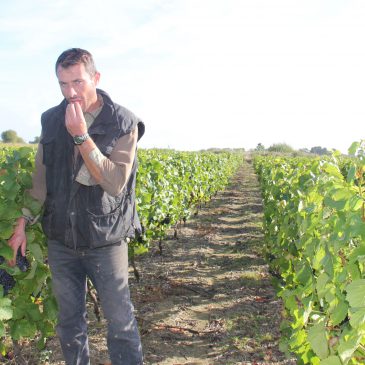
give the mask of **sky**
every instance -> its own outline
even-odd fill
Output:
[[[296,149],[319,146],[346,152],[351,143],[365,138],[365,2],[361,0],[119,0],[93,1],[89,0],[2,0],[0,17],[0,132],[11,129],[28,142],[40,135],[40,116],[42,112],[61,102],[62,97],[54,70],[55,60],[66,49],[78,46],[91,52],[101,76],[99,87],[108,92],[114,101],[129,109],[146,123],[146,132],[140,143],[140,148],[168,148],[180,150],[198,150],[212,148],[238,148],[253,149],[260,143],[267,147],[277,143],[286,143]]]

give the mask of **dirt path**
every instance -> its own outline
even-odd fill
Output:
[[[145,357],[145,364],[175,365],[286,364],[296,364],[294,360],[288,360],[278,351],[279,329],[282,308],[280,301],[276,299],[268,270],[261,253],[263,243],[261,198],[258,183],[251,164],[245,163],[226,190],[219,194],[180,230],[178,240],[169,239],[163,242],[163,255],[159,254],[157,248],[152,248],[148,254],[138,257],[137,264],[141,274],[140,283],[136,282],[131,271],[131,293],[141,333]],[[104,338],[104,323],[98,324],[93,318],[90,310],[90,346],[93,365],[104,363],[108,357]],[[64,364],[55,339],[50,342],[42,356],[49,359],[43,362],[51,365]]]
[[[146,364],[176,365],[181,364],[217,364],[221,365],[238,364],[295,364],[295,362],[286,360],[278,350],[279,328],[281,313],[281,303],[275,297],[267,266],[262,258],[261,251],[263,243],[262,220],[262,208],[259,186],[251,164],[247,162],[234,178],[231,184],[224,192],[219,194],[181,229],[178,240],[168,240],[163,243],[163,255],[152,249],[149,254],[138,259],[138,264],[142,273],[141,283],[131,282],[131,289],[140,325]]]

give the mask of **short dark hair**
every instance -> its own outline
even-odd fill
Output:
[[[89,74],[90,76],[94,76],[97,71],[94,62],[93,58],[90,52],[80,48],[70,48],[62,53],[58,58],[56,62],[55,68],[56,74],[59,65],[64,68],[83,63],[85,67],[85,69]]]

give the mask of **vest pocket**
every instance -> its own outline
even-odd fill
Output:
[[[90,246],[93,248],[100,247],[118,242],[122,239],[126,238],[126,232],[130,225],[132,217],[130,206],[127,202],[126,198],[123,202],[116,207],[112,206],[106,207],[105,205],[92,211],[88,210],[87,213],[87,222]]]

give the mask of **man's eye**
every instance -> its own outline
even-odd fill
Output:
[[[82,84],[82,80],[78,80],[74,81],[74,84],[78,85]]]

